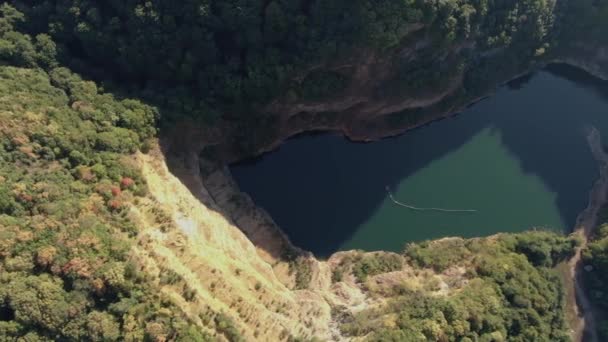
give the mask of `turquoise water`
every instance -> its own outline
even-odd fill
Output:
[[[399,251],[408,242],[452,236],[473,237],[538,228],[569,232],[580,210],[586,206],[588,193],[598,172],[584,135],[584,125],[595,125],[608,140],[608,85],[568,68],[560,67],[532,75],[524,80],[502,88],[493,96],[471,107],[456,117],[436,122],[398,137],[367,144],[353,143],[335,135],[319,135],[298,137],[287,142],[278,150],[254,161],[231,167],[233,174],[242,189],[253,197],[256,203],[267,210],[295,244],[320,256],[326,256],[338,250],[354,249]],[[385,188],[388,184],[396,200],[418,207],[437,207],[449,209],[473,209],[477,212],[448,213],[433,211],[416,211],[397,205],[390,200]]]

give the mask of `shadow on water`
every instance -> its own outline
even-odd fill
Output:
[[[340,248],[377,212],[387,198],[385,186],[396,187],[405,179],[417,173],[423,172],[431,163],[456,151],[485,129],[500,133],[501,142],[519,163],[524,173],[538,176],[548,189],[556,194],[556,206],[563,222],[568,226],[559,229],[570,229],[578,213],[587,205],[587,194],[597,174],[597,168],[584,137],[583,125],[592,124],[608,135],[608,83],[598,81],[579,71],[561,66],[553,66],[547,70],[513,82],[499,90],[497,94],[468,109],[461,115],[440,121],[398,137],[367,144],[353,143],[334,135],[313,135],[290,140],[279,150],[255,160],[233,166],[232,172],[242,190],[252,195],[257,204],[266,209],[296,245],[312,251],[319,256],[327,256]],[[501,203],[500,193],[489,199],[508,210],[509,203]],[[422,232],[411,239],[436,238],[431,231],[426,237]],[[475,235],[488,235],[498,231],[482,231]],[[464,235],[456,229],[450,235]],[[385,234],[379,225],[378,234]]]
[[[475,133],[475,127],[461,127],[460,135],[450,134],[442,141],[425,137],[416,139],[414,132],[399,139],[389,139],[370,144],[348,143],[340,137],[331,135],[318,135],[292,140],[274,154],[267,155],[257,162],[242,164],[231,171],[244,192],[249,193],[260,206],[268,210],[273,218],[296,245],[312,251],[318,255],[328,255],[335,251],[378,207],[387,197],[385,186],[396,187],[401,179],[421,168],[434,159],[463,143],[467,137]],[[395,163],[397,150],[408,156],[415,156],[410,163]],[[404,140],[419,141],[419,145],[411,146]],[[347,147],[356,144],[355,148]]]

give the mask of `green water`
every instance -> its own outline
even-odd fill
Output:
[[[396,205],[387,197],[370,218],[359,227],[354,236],[341,245],[339,249],[362,249],[371,250],[380,249],[399,250],[405,241],[415,241],[454,235],[473,236],[486,234],[488,227],[493,231],[507,232],[524,230],[530,225],[551,229],[562,229],[567,226],[560,214],[556,202],[557,194],[547,187],[539,177],[533,174],[526,174],[519,162],[500,141],[500,132],[486,128],[474,136],[457,150],[432,162],[427,166],[401,181],[393,191],[397,201],[420,207],[436,207],[450,209],[472,209],[477,211],[460,213],[431,211],[416,211]],[[382,234],[389,234],[390,238],[378,236],[379,226],[382,226]]]
[[[568,232],[587,203],[588,193],[598,174],[597,166],[591,154],[585,138],[584,125],[594,125],[608,140],[608,85],[569,69],[558,68],[551,72],[543,71],[518,84],[500,89],[496,95],[475,105],[456,117],[440,121],[397,137],[368,144],[353,143],[335,135],[305,136],[290,140],[277,151],[264,156],[256,161],[233,166],[232,172],[241,188],[252,196],[256,203],[267,210],[295,244],[320,256],[326,256],[338,250],[354,249],[399,251],[408,242],[452,236],[473,237],[538,228]],[[475,209],[476,213],[450,213],[431,211],[416,211],[399,206],[390,200],[385,189],[388,184],[397,200],[418,207],[439,207],[449,209]]]

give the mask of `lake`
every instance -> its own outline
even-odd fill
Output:
[[[598,174],[598,168],[585,139],[585,125],[594,125],[608,140],[608,84],[567,66],[553,66],[500,88],[493,96],[478,103],[458,115],[394,137],[371,143],[355,143],[333,134],[301,136],[288,141],[278,150],[251,161],[231,166],[231,170],[242,191],[247,192],[261,208],[266,209],[295,245],[311,251],[323,258],[336,251],[353,249],[401,251],[406,243],[451,236],[472,237],[485,236],[501,232],[517,232],[533,228],[570,232],[578,214],[586,207],[588,193]],[[387,186],[391,189],[395,200],[411,206],[477,210],[473,212],[417,211],[396,204],[388,197]]]

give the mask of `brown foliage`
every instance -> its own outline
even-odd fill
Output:
[[[133,179],[129,177],[126,177],[122,178],[120,183],[122,189],[126,189],[132,187],[134,184],[135,183]]]
[[[87,278],[91,277],[92,273],[89,265],[87,261],[81,258],[78,257],[71,259],[68,263],[63,266],[62,270],[63,274],[74,273],[83,278]]]

